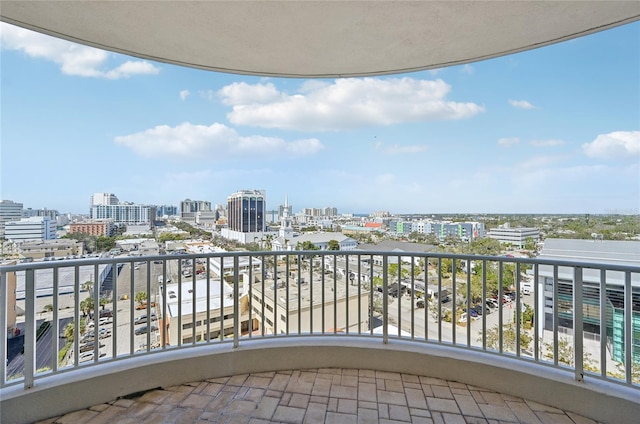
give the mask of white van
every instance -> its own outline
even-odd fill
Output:
[[[526,281],[521,283],[521,293],[524,295],[528,295],[532,293],[533,291],[533,282],[531,281]]]

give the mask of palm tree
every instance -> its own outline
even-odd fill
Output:
[[[94,283],[91,281],[86,281],[86,282],[82,284],[82,290],[89,292],[91,292],[93,288]]]
[[[264,239],[266,250],[272,250],[272,242],[273,236],[272,234],[269,234],[265,235]]]
[[[99,304],[102,310],[104,310],[104,308],[109,302],[110,304],[110,299],[106,298],[107,297],[103,297],[99,299]]]
[[[94,301],[92,297],[87,297],[87,298],[81,301],[80,304],[80,309],[82,312],[84,317],[91,313],[94,309]]]
[[[74,330],[75,332],[74,322],[69,322],[64,328],[63,334],[68,343],[73,342],[74,338]]]

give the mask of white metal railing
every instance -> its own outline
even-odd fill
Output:
[[[0,363],[0,388],[21,384],[28,389],[47,376],[144,355],[217,343],[231,343],[235,347],[250,339],[344,334],[380,339],[383,344],[396,337],[427,345],[440,344],[504,356],[572,372],[575,379],[598,378],[640,389],[640,267],[536,259],[430,253],[335,251],[305,251],[301,252],[231,252],[35,262],[0,267],[0,354],[9,359]]]

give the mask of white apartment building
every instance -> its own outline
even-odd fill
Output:
[[[122,223],[130,225],[145,223],[152,223],[155,219],[155,206],[142,205],[136,204],[108,204],[110,205],[100,204],[91,206],[90,218],[94,220],[112,220],[116,223]]]
[[[30,218],[24,218],[17,221],[9,221],[5,223],[5,238],[14,242],[19,243],[26,241],[33,241],[52,240],[56,238],[56,229],[55,222],[48,217],[32,217]]]
[[[510,244],[519,248],[523,248],[527,242],[528,239],[532,239],[535,242],[539,241],[540,237],[540,232],[538,228],[517,227],[511,228],[508,223],[490,230],[486,235],[490,238],[495,239],[504,244]]]

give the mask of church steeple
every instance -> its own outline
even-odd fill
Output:
[[[291,220],[289,213],[288,196],[285,196],[285,205],[284,205],[280,228],[279,232],[279,236],[288,240],[289,242],[293,237],[293,230]]]

